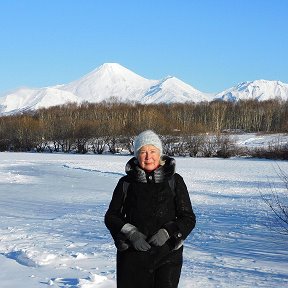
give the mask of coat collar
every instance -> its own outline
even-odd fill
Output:
[[[162,156],[161,162],[162,166],[161,164],[157,169],[152,172],[147,173],[138,165],[138,161],[136,157],[131,158],[127,163],[125,169],[126,174],[133,180],[137,182],[147,183],[147,174],[153,174],[155,182],[156,183],[160,183],[171,178],[175,173],[175,168],[176,164],[175,159],[167,156]]]

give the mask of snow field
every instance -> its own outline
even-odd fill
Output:
[[[118,180],[124,173],[124,166],[131,156],[44,154],[22,153],[0,153],[0,287],[6,288],[15,287],[28,288],[44,287],[115,288],[115,250],[112,239],[104,225],[103,219],[114,188]],[[271,193],[271,182],[274,189],[280,193],[284,191],[283,184],[277,175],[277,165],[287,172],[288,162],[244,159],[216,159],[176,158],[177,172],[183,176],[189,191],[194,210],[197,216],[197,227],[185,241],[184,262],[179,288],[204,287],[288,287],[288,279],[287,264],[288,260],[287,239],[270,230],[268,224],[270,212],[261,198],[258,192]]]

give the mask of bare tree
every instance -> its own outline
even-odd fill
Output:
[[[216,153],[217,157],[228,158],[235,155],[236,154],[236,150],[235,139],[232,139],[231,136],[226,134],[227,135],[218,135],[217,138],[218,148]]]
[[[201,151],[201,147],[204,145],[205,141],[205,136],[203,135],[191,135],[193,136],[187,136],[186,139],[187,146],[186,144],[187,153],[188,152],[190,157],[196,157],[199,152]]]
[[[270,215],[272,222],[270,226],[273,230],[275,230],[281,234],[288,236],[288,174],[286,173],[278,166],[277,176],[280,178],[284,185],[283,192],[277,192],[274,187],[270,184],[271,190],[271,194],[265,194],[260,192],[262,198],[265,203],[269,208],[273,215]]]

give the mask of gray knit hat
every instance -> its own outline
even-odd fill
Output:
[[[159,137],[156,133],[151,130],[146,130],[138,135],[135,139],[134,142],[134,154],[136,158],[138,156],[138,152],[140,148],[146,145],[152,145],[159,149],[160,151],[160,156],[162,156],[162,143]]]

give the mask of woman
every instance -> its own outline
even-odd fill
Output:
[[[120,179],[114,191],[112,199],[105,217],[105,223],[113,238],[117,249],[117,288],[177,288],[182,267],[183,241],[189,234],[195,226],[196,218],[193,212],[188,192],[182,177],[175,172],[175,159],[162,155],[162,143],[158,136],[152,130],[147,130],[138,135],[134,142],[134,156],[126,165],[126,175]]]

